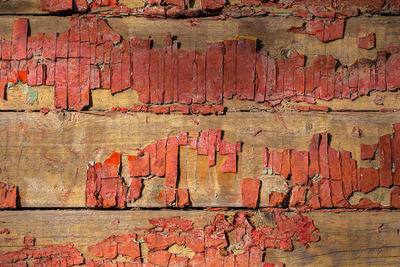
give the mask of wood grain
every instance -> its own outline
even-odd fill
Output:
[[[284,262],[288,267],[297,266],[394,266],[398,264],[400,252],[400,241],[397,237],[400,227],[400,212],[358,212],[336,213],[315,212],[302,214],[312,219],[319,230],[320,242],[310,244],[310,248],[306,249],[301,244],[295,243],[295,248],[293,252],[285,252],[275,249],[267,249],[265,260],[271,262]],[[149,227],[148,219],[162,217],[180,216],[195,221],[194,226],[200,228],[212,220],[216,212],[206,211],[175,211],[171,210],[147,211],[118,211],[58,210],[27,210],[23,211],[4,211],[0,213],[1,226],[10,229],[10,235],[0,235],[0,251],[7,251],[19,249],[23,246],[23,236],[36,236],[36,246],[43,246],[53,244],[62,245],[72,242],[87,258],[91,257],[87,250],[87,246],[95,243],[113,234],[127,234],[132,232],[134,227]],[[257,215],[267,222],[271,219],[271,213],[259,211]],[[228,215],[234,212],[222,212]]]
[[[188,186],[191,193],[193,206],[197,207],[220,206],[241,207],[240,192],[240,179],[246,177],[261,178],[263,182],[261,197],[261,206],[266,205],[269,191],[282,184],[282,180],[262,175],[262,151],[264,146],[274,149],[292,148],[298,150],[308,150],[311,134],[327,131],[332,135],[331,146],[337,149],[344,149],[352,152],[355,159],[360,160],[360,143],[375,144],[380,136],[392,132],[392,124],[400,121],[397,113],[358,112],[305,113],[287,112],[231,112],[223,116],[214,116],[160,115],[137,113],[88,112],[84,113],[72,112],[51,112],[46,115],[36,112],[2,112],[0,118],[0,145],[1,169],[0,180],[12,182],[20,187],[22,207],[83,207],[86,176],[86,167],[89,161],[103,162],[114,151],[121,152],[123,156],[123,166],[127,166],[126,155],[136,153],[137,148],[142,148],[158,139],[174,136],[183,131],[187,131],[194,137],[200,130],[215,129],[224,129],[224,139],[231,142],[244,141],[243,151],[239,156],[238,174],[223,174],[218,169],[224,157],[218,156],[216,167],[207,167],[207,156],[199,156],[192,150],[181,147],[179,188]],[[163,202],[159,195],[163,182],[163,178],[155,178],[145,182],[144,196],[132,205],[140,207],[163,207]],[[378,167],[378,161],[361,161],[359,167]],[[364,137],[355,137],[352,133],[356,127],[362,130]],[[127,169],[123,167],[122,176],[128,178]]]

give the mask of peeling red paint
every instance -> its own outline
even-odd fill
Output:
[[[241,183],[241,187],[242,205],[246,207],[253,208],[257,207],[258,203],[259,194],[260,186],[260,180],[252,178],[242,178]]]
[[[272,167],[275,174],[280,175],[292,181],[296,186],[291,188],[287,193],[272,192],[269,197],[269,207],[276,207],[284,208],[293,207],[301,207],[305,210],[313,210],[323,208],[375,208],[380,203],[374,203],[364,200],[361,204],[352,206],[348,201],[353,192],[369,193],[379,187],[391,187],[399,183],[396,168],[398,164],[397,148],[398,142],[397,133],[400,127],[396,124],[393,125],[394,132],[393,135],[388,134],[380,137],[379,142],[379,168],[359,168],[355,159],[353,159],[349,151],[339,151],[329,146],[328,140],[329,134],[325,132],[323,133],[314,134],[310,142],[310,152],[291,150],[291,160],[289,168],[291,169],[291,175],[287,176],[285,170],[279,169],[282,164],[282,152],[265,148],[263,152],[263,165],[264,173],[268,172]],[[378,147],[378,144],[369,145],[361,144],[361,159],[373,159],[375,153]],[[307,189],[311,194],[304,195]],[[310,177],[313,181],[308,181]],[[367,206],[370,202],[371,206]]]
[[[17,251],[3,252],[0,253],[0,263],[4,265],[27,266],[28,261],[29,265],[36,266],[42,265],[43,266],[70,266],[79,265],[84,263],[84,259],[79,251],[71,244],[62,246],[58,246],[54,245],[42,247],[26,247],[21,249]]]
[[[358,38],[358,47],[360,48],[367,49],[367,50],[371,49],[375,47],[375,33],[371,33],[366,36]]]
[[[8,183],[0,182],[0,208],[3,209],[16,209],[17,207],[18,187],[14,185]]]

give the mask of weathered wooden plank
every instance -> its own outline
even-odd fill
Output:
[[[19,186],[20,190],[22,207],[84,207],[85,201],[86,168],[89,161],[102,162],[114,151],[122,153],[122,166],[127,166],[126,154],[137,154],[137,149],[141,149],[157,140],[177,135],[181,132],[188,132],[192,136],[196,136],[200,130],[219,129],[224,130],[224,140],[235,143],[239,141],[243,141],[243,152],[239,153],[238,173],[221,173],[220,165],[225,157],[217,154],[217,166],[208,167],[208,156],[196,155],[196,151],[181,146],[179,187],[189,187],[193,207],[220,206],[241,206],[240,191],[240,179],[248,177],[261,178],[263,182],[261,193],[261,206],[268,204],[268,193],[282,186],[282,180],[263,174],[263,147],[281,150],[288,148],[307,151],[312,134],[327,131],[332,135],[331,145],[334,149],[351,151],[355,160],[359,161],[359,167],[379,167],[379,161],[360,161],[360,144],[375,144],[380,136],[393,132],[392,124],[400,121],[397,113],[356,112],[352,113],[342,112],[321,113],[269,112],[231,112],[222,117],[212,116],[159,115],[140,113],[130,113],[122,114],[109,112],[79,113],[50,112],[46,115],[36,112],[3,112],[0,118],[0,132],[1,178]],[[144,195],[131,206],[152,207],[163,207],[164,203],[161,194],[164,178],[154,178],[145,182]],[[127,168],[122,169],[122,176],[127,179]],[[386,202],[378,197],[370,200]]]
[[[154,39],[156,47],[164,47],[165,32],[170,30],[178,35],[178,40],[182,42],[182,48],[203,50],[207,41],[214,41],[228,39],[233,39],[238,36],[257,36],[262,42],[263,48],[279,58],[282,51],[289,49],[295,49],[309,57],[308,63],[312,62],[312,56],[317,55],[332,54],[344,64],[349,64],[361,57],[374,57],[377,50],[361,50],[356,47],[357,36],[362,35],[366,32],[373,31],[377,32],[379,42],[377,44],[378,49],[383,49],[389,46],[399,45],[398,37],[398,27],[393,26],[398,23],[398,17],[370,18],[361,17],[350,19],[346,28],[346,37],[342,40],[323,44],[304,35],[287,34],[286,29],[292,25],[301,21],[293,17],[284,19],[281,17],[245,18],[238,20],[217,21],[203,19],[199,25],[194,28],[190,28],[181,21],[151,21],[141,18],[131,18],[118,19],[109,19],[110,25],[126,39],[135,35],[145,37],[150,34]],[[363,103],[354,104],[354,109],[363,110],[398,109],[397,93],[390,93],[386,95],[374,95],[365,97]],[[69,18],[59,18],[53,23],[45,23],[56,18],[54,17],[30,17],[32,35],[38,32],[60,32],[64,30],[69,22]],[[21,101],[24,96],[20,89],[7,94],[7,101],[0,105],[0,109],[32,109]],[[0,20],[5,25],[1,35],[9,39],[12,29],[12,21],[17,17],[13,16],[3,16]],[[350,101],[342,100],[338,101],[318,101],[323,105],[336,109],[348,108]],[[44,101],[36,103],[32,107],[51,107],[52,97],[52,92],[44,89],[43,94]],[[128,103],[137,103],[131,92],[123,92],[112,97],[103,92],[106,96],[100,97],[115,98],[129,98]],[[96,100],[93,92],[92,110],[104,109],[96,106]],[[109,108],[109,100],[100,99],[99,103]],[[118,100],[110,100],[118,106],[125,103]],[[249,105],[244,101],[237,101],[238,104],[243,102],[245,107]],[[374,28],[371,28],[371,21],[373,21]],[[226,31],[227,24],[230,30]],[[286,43],[292,44],[289,48]],[[19,88],[18,86],[9,90]],[[378,35],[384,32],[383,36]],[[179,33],[176,29],[180,29]]]
[[[400,31],[397,27],[400,17],[396,16],[390,17],[371,17],[362,16],[348,19],[344,39],[326,43],[322,43],[313,36],[288,33],[287,30],[292,26],[300,26],[303,20],[293,17],[260,17],[218,20],[207,18],[196,18],[197,23],[195,27],[189,27],[191,23],[184,20],[149,20],[145,18],[130,17],[122,18],[108,18],[107,20],[112,28],[126,39],[135,36],[146,38],[150,35],[154,40],[155,47],[164,47],[166,32],[170,32],[178,37],[178,41],[182,43],[182,48],[192,50],[196,48],[205,50],[207,42],[229,40],[239,36],[251,36],[259,38],[262,42],[263,48],[275,56],[280,55],[282,49],[295,49],[300,53],[308,56],[330,54],[345,64],[351,64],[357,59],[362,57],[373,58],[377,50],[382,50],[389,46],[400,46],[398,36]],[[27,16],[30,23],[31,37],[40,32],[48,33],[55,32],[63,32],[69,25],[69,17],[43,16]],[[358,37],[374,31],[377,39],[376,48],[371,50],[357,48]],[[0,34],[0,38],[11,39],[14,20],[18,18],[17,16],[1,16],[0,22],[3,26]]]
[[[400,240],[396,238],[400,224],[400,214],[396,212],[363,212],[341,213],[314,212],[302,214],[314,221],[315,226],[319,229],[320,241],[315,243],[311,243],[308,249],[297,243],[293,252],[284,252],[277,249],[267,249],[265,255],[265,262],[284,262],[288,267],[295,266],[346,266],[350,265],[375,266],[393,266],[398,264],[400,251]],[[26,210],[22,211],[4,211],[0,213],[1,226],[10,230],[10,234],[1,234],[0,239],[0,251],[7,251],[23,248],[23,236],[32,236],[36,238],[36,246],[57,245],[64,245],[72,242],[85,258],[92,258],[91,254],[87,251],[87,247],[113,234],[128,234],[134,232],[134,227],[142,228],[151,226],[147,221],[153,218],[179,216],[183,219],[193,220],[195,228],[200,228],[212,221],[216,213],[222,213],[228,215],[234,215],[233,211],[218,212],[206,211],[175,211],[171,210],[149,211],[92,211],[82,210],[78,211],[68,210],[53,211],[45,210]],[[254,216],[259,225],[271,225],[271,213],[259,211]]]

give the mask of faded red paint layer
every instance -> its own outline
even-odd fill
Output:
[[[121,175],[121,155],[115,151],[111,156],[102,163],[96,163],[92,162],[88,164],[87,169],[86,187],[85,194],[87,207],[97,207],[108,208],[113,207],[124,208],[127,202],[133,202],[140,198],[144,179],[150,179],[154,175],[165,178],[163,194],[166,206],[174,206],[183,207],[190,206],[190,193],[188,188],[178,188],[177,184],[179,171],[179,146],[186,146],[187,148],[197,150],[197,154],[207,156],[209,161],[209,166],[215,165],[217,155],[225,155],[225,159],[221,165],[220,170],[223,172],[237,173],[237,153],[242,147],[237,143],[231,143],[222,139],[223,130],[211,129],[207,131],[201,131],[198,137],[192,137],[184,132],[176,136],[158,140],[153,144],[149,144],[143,149],[138,149],[137,155],[128,155],[128,173],[130,177],[129,185],[126,185],[125,180]]]
[[[69,29],[57,35],[40,33],[35,36],[27,36],[27,20],[16,20],[13,35],[13,41],[2,41],[0,84],[0,96],[4,98],[7,82],[14,83],[20,80],[34,86],[47,84],[55,86],[55,108],[80,110],[89,105],[90,90],[99,88],[110,89],[110,93],[115,94],[130,87],[137,91],[141,102],[152,105],[134,105],[130,111],[151,112],[157,114],[165,114],[178,111],[187,114],[222,114],[224,110],[223,101],[236,95],[239,99],[263,102],[268,106],[276,106],[284,99],[314,103],[316,99],[328,100],[345,98],[353,100],[374,90],[394,90],[400,87],[400,79],[396,71],[400,65],[400,49],[393,47],[378,52],[374,60],[361,58],[351,65],[336,67],[338,62],[331,55],[317,55],[309,66],[305,66],[306,57],[290,49],[282,59],[271,58],[265,50],[256,51],[256,39],[240,38],[236,41],[229,40],[224,42],[208,43],[206,52],[184,50],[178,47],[177,41],[168,34],[165,49],[157,49],[150,46],[151,40],[135,37],[129,40],[122,40],[121,36],[110,28],[105,20],[95,16],[71,17]],[[340,38],[343,33],[343,19],[332,22],[315,20],[306,22],[303,28],[295,30],[317,35],[324,41]],[[310,106],[309,110],[323,110],[328,111],[326,107]],[[184,105],[155,106],[172,102]],[[165,68],[165,64],[171,64],[173,68]]]
[[[278,212],[273,214],[273,219],[275,226],[264,226],[256,227],[252,224],[250,215],[243,212],[238,212],[233,216],[233,220],[229,220],[225,214],[216,214],[212,223],[201,228],[194,228],[192,220],[184,220],[178,217],[152,219],[148,221],[154,226],[141,232],[136,232],[126,235],[113,235],[87,248],[91,255],[102,259],[98,261],[85,260],[94,266],[99,266],[103,264],[114,264],[120,266],[119,256],[124,256],[125,266],[143,266],[140,264],[154,264],[158,266],[239,266],[230,264],[235,263],[241,266],[262,266],[266,248],[276,248],[286,251],[294,250],[293,241],[298,242],[308,247],[310,243],[319,241],[318,230],[309,218],[298,215],[290,218]],[[196,253],[193,258],[171,253],[167,249],[173,245],[185,246]],[[233,243],[229,244],[234,248],[243,250],[243,253],[236,255],[227,249],[228,245],[227,236],[232,234],[236,237]],[[140,253],[140,248],[146,245],[148,249],[148,255],[147,262],[143,262]],[[275,266],[274,264],[264,263],[268,266]]]
[[[83,264],[85,260],[82,255],[72,244],[61,246],[56,246],[56,245],[41,247],[33,247],[29,246],[17,251],[3,252],[0,253],[0,263],[4,266],[28,266],[27,263],[30,266],[71,266]]]
[[[399,181],[397,168],[398,164],[398,149],[399,145],[398,136],[399,129],[398,124],[393,124],[394,132],[393,137],[388,134],[380,137],[378,144],[369,145],[361,144],[361,160],[373,159],[377,149],[379,153],[379,167],[369,168],[357,168],[357,162],[351,156],[350,151],[338,151],[328,145],[328,132],[315,134],[311,139],[309,152],[291,150],[291,157],[290,166],[283,168],[283,152],[271,150],[264,148],[263,157],[263,165],[264,173],[278,174],[292,181],[294,185],[289,189],[288,193],[272,192],[269,196],[269,206],[282,208],[297,207],[303,210],[311,210],[323,208],[356,208],[365,209],[380,208],[381,206],[365,198],[357,205],[350,205],[349,199],[353,192],[368,193],[380,187],[392,187],[392,185],[399,185]],[[398,208],[399,204],[398,189],[396,186],[392,191],[392,203],[390,207]],[[286,169],[290,169],[292,174],[288,175]],[[307,197],[305,194],[306,190],[310,192]]]
[[[0,209],[16,209],[17,205],[18,189],[18,187],[14,185],[8,183],[0,182]]]

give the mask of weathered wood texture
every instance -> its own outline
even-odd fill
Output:
[[[197,19],[196,26],[190,26],[190,22],[183,20],[151,20],[133,17],[108,19],[109,25],[126,39],[130,37],[137,36],[144,38],[150,35],[154,41],[154,47],[164,47],[166,32],[170,32],[177,36],[182,48],[191,50],[195,49],[204,50],[208,42],[233,39],[239,36],[253,36],[259,38],[263,49],[269,51],[274,57],[280,57],[281,52],[291,48],[308,57],[307,64],[312,64],[313,56],[331,54],[343,64],[351,64],[359,58],[368,58],[373,59],[377,51],[382,50],[390,46],[399,46],[400,42],[398,38],[400,31],[398,25],[399,17],[370,17],[362,16],[348,19],[344,38],[340,40],[323,44],[313,36],[301,34],[293,34],[286,31],[292,26],[299,26],[303,22],[300,18],[290,17],[266,17],[218,20],[207,18]],[[354,101],[346,100],[318,101],[319,104],[335,109],[374,110],[399,108],[397,92],[380,93],[374,92],[370,96],[362,97]],[[1,101],[0,109],[5,110],[37,110],[43,107],[52,109],[54,100],[53,88],[43,86],[33,90],[38,90],[38,99],[33,98],[33,104],[26,101],[26,96],[20,85],[7,90],[7,101]],[[94,90],[91,95],[92,103],[91,110],[101,110],[108,109],[113,106],[127,107],[139,103],[136,92],[130,89],[112,96],[109,90]],[[61,32],[68,28],[70,17],[28,16],[30,23],[31,35],[41,32],[47,33],[54,32]],[[363,36],[370,32],[376,32],[376,48],[371,50],[359,49],[357,45],[358,37]],[[0,37],[10,39],[12,34],[12,25],[17,16],[1,16],[0,21],[3,26]],[[263,106],[252,101],[225,101],[225,105],[233,109],[248,109],[252,107],[262,108]]]
[[[159,115],[139,113],[126,114],[97,112],[93,113],[64,112],[47,114],[19,112],[3,112],[0,118],[0,150],[2,161],[0,179],[20,186],[21,207],[83,207],[85,203],[86,168],[89,161],[103,162],[114,151],[123,153],[122,166],[127,166],[126,154],[136,154],[137,148],[142,149],[148,144],[153,143],[158,139],[175,136],[180,132],[188,131],[191,136],[197,136],[199,131],[210,129],[223,129],[224,139],[231,142],[243,141],[243,152],[239,153],[238,174],[225,174],[220,172],[219,168],[224,156],[217,155],[217,165],[209,168],[207,156],[196,155],[195,151],[182,147],[180,153],[180,174],[178,187],[188,187],[191,193],[192,205],[196,207],[225,206],[236,207],[241,206],[240,193],[240,179],[246,177],[261,178],[263,182],[261,193],[261,206],[265,206],[268,201],[268,193],[278,188],[282,181],[263,175],[262,163],[263,147],[279,150],[289,148],[300,150],[308,150],[310,138],[315,133],[326,131],[332,135],[331,147],[351,151],[361,167],[379,167],[378,161],[360,161],[360,144],[375,144],[383,134],[392,133],[392,124],[399,121],[398,113],[378,113],[374,112],[352,113],[341,112],[321,113],[312,113],[230,112],[222,117],[216,116]],[[160,207],[165,206],[159,194],[164,182],[163,178],[154,178],[146,182],[142,197],[132,205],[139,207]],[[127,169],[122,168],[122,176],[128,178]],[[357,129],[362,131],[364,137],[356,137]]]
[[[288,267],[295,266],[393,266],[398,265],[400,252],[400,242],[397,237],[400,226],[400,214],[396,212],[369,212],[335,213],[316,212],[302,214],[313,220],[315,225],[320,231],[320,242],[312,243],[308,249],[297,243],[293,252],[285,252],[275,249],[266,249],[265,260],[269,262],[284,262]],[[92,258],[86,247],[95,243],[113,234],[131,234],[134,227],[149,227],[148,219],[162,217],[180,216],[185,219],[190,219],[195,222],[194,227],[201,227],[209,223],[217,212],[203,211],[172,211],[168,210],[154,211],[70,211],[66,210],[56,211],[36,211],[4,211],[0,213],[1,227],[9,228],[10,234],[0,236],[0,251],[7,251],[19,249],[23,246],[23,236],[36,236],[36,246],[55,245],[64,245],[71,242],[88,258]],[[269,224],[271,216],[268,212],[260,211],[258,215],[263,224]],[[231,214],[234,212],[222,212],[226,214]]]

